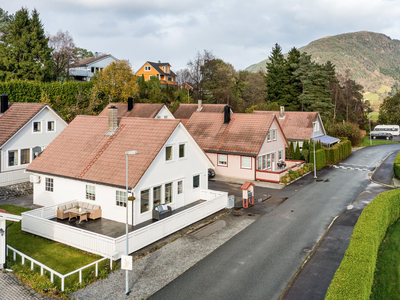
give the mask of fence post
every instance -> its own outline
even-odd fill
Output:
[[[13,260],[16,261],[16,253],[17,252],[13,251]]]
[[[34,267],[34,263],[32,259],[31,261],[31,269],[32,271]]]
[[[79,281],[81,284],[82,280],[82,269],[80,269],[79,272]]]
[[[40,272],[42,276],[43,274],[43,265],[41,265],[41,272]]]
[[[54,274],[55,273],[51,272],[51,283],[54,283]]]
[[[98,274],[98,262],[96,262],[95,269],[95,275],[97,278]]]
[[[61,291],[64,291],[64,275],[61,279]]]
[[[23,256],[21,256],[22,260],[22,265],[24,265],[25,261],[25,257]]]

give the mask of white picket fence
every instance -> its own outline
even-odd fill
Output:
[[[23,218],[21,226],[22,230],[27,232],[69,245],[73,247],[109,258],[117,261],[126,250],[126,239],[125,235],[118,238],[113,238],[92,232],[49,220],[56,217],[56,213],[57,205],[37,209],[22,213]],[[129,253],[134,252],[210,215],[226,207],[228,197],[226,192],[220,192],[209,190],[201,190],[201,199],[208,200],[196,205],[139,229],[129,233]]]
[[[4,172],[0,173],[0,187],[19,183],[28,182],[29,180],[29,174],[25,173],[25,169],[20,169],[22,170],[17,170]]]
[[[13,260],[16,261],[16,256],[17,254],[21,256],[21,264],[25,265],[25,260],[29,260],[31,263],[31,270],[34,270],[34,265],[38,265],[40,268],[40,275],[44,275],[44,270],[47,270],[50,274],[50,279],[53,284],[54,282],[54,276],[58,276],[61,280],[61,291],[64,291],[65,287],[65,280],[67,277],[77,273],[79,273],[79,283],[82,283],[82,271],[87,268],[95,265],[95,276],[98,277],[98,264],[108,258],[105,257],[92,263],[64,275],[52,269],[32,258],[15,249],[8,245],[7,246],[7,250],[13,251]],[[110,266],[112,270],[112,260],[110,260]],[[8,251],[7,252],[8,257]]]

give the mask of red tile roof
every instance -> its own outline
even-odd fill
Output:
[[[108,128],[108,118],[92,116],[77,116],[28,167],[28,171],[61,176],[122,187],[126,186],[126,162],[125,151],[136,150],[140,153],[129,157],[129,186],[134,188],[180,122],[178,120],[166,120],[138,118],[121,118],[118,130],[112,135],[106,135]]]
[[[317,112],[307,112],[289,111],[285,111],[285,118],[281,119],[279,117],[279,111],[254,111],[253,114],[268,114],[270,115],[275,114],[282,128],[287,139],[302,140],[306,140],[311,138],[313,129],[313,125],[312,123],[316,121],[319,113]]]
[[[255,184],[251,182],[247,181],[241,186],[241,190],[248,190],[250,186],[256,187],[255,186]]]
[[[2,114],[0,114],[0,147],[12,137],[16,133],[42,109],[46,106],[42,103],[9,103],[9,108]]]
[[[118,108],[118,117],[128,117],[149,118],[155,118],[164,105],[165,104],[155,103],[134,103],[133,108],[131,111],[127,111],[128,107],[128,103],[110,103],[103,110],[99,115],[100,116],[108,116],[108,109],[110,106],[114,106]]]
[[[174,117],[177,119],[183,119],[181,120],[189,119],[192,115],[193,113],[197,111],[198,105],[199,104],[187,104],[181,103],[176,111],[175,110]],[[202,108],[200,112],[215,112],[222,113],[224,112],[224,108],[227,104],[202,104]]]
[[[230,113],[231,120],[228,124],[224,124],[224,114],[220,113],[207,113],[195,112],[185,126],[202,149],[206,152],[223,152],[253,155],[258,154],[266,138],[267,134],[274,119],[274,116],[266,114],[248,114]]]

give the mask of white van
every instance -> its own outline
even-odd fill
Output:
[[[399,129],[399,125],[377,125],[371,133],[371,134],[385,132],[390,133],[394,136],[398,136],[400,134]]]

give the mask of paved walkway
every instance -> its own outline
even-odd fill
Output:
[[[393,186],[393,179],[394,175],[393,166],[394,161],[399,151],[395,151],[386,158],[385,160],[374,173],[372,176],[372,180],[375,182],[388,186]]]
[[[27,286],[22,285],[19,280],[14,274],[10,273],[6,273],[0,272],[0,299],[5,300],[16,300],[39,299],[49,299],[49,298],[41,295]]]

